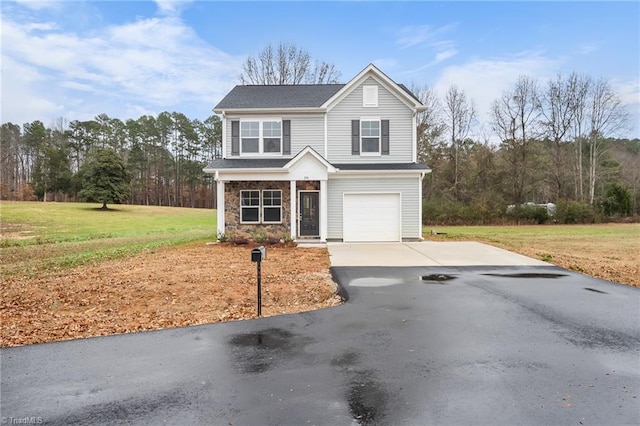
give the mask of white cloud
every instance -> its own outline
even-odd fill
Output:
[[[519,76],[525,75],[537,80],[539,87],[544,88],[548,80],[562,72],[566,74],[567,63],[563,60],[548,57],[533,51],[524,51],[510,57],[472,60],[463,64],[445,67],[433,86],[441,99],[451,85],[455,85],[466,92],[467,96],[474,101],[480,122],[488,126],[491,120],[490,112],[492,102],[500,97],[504,92],[513,88]],[[640,82],[636,80],[621,81],[613,80],[611,84],[629,110],[631,120],[629,124],[632,137],[640,137]]]
[[[490,122],[490,114],[491,103],[500,96],[504,91],[512,88],[520,75],[526,75],[538,79],[539,84],[545,84],[547,80],[557,72],[559,64],[557,60],[551,59],[532,52],[523,52],[511,58],[483,59],[476,59],[461,65],[447,66],[442,72],[434,87],[441,98],[451,85],[455,85],[466,92],[467,96],[473,101],[477,109],[479,122]]]
[[[402,27],[397,33],[396,38],[396,42],[402,49],[422,45],[428,45],[433,46],[434,44],[440,42],[436,39],[443,34],[448,32],[455,28],[456,24],[447,25],[435,28],[429,25],[411,25]]]
[[[440,63],[456,55],[459,52],[455,49],[449,49],[444,51],[438,52],[432,60],[426,64],[414,69],[405,72],[402,74],[409,75],[414,75],[419,73]]]
[[[239,75],[243,58],[233,57],[206,43],[178,17],[169,15],[136,20],[125,24],[92,29],[90,33],[83,34],[59,28],[57,24],[50,22],[20,22],[4,15],[2,19],[2,37],[3,89],[2,120],[20,123],[37,119],[46,120],[63,114],[69,119],[84,119],[103,112],[120,118],[125,112],[175,110],[190,114],[184,107],[199,111],[199,118],[204,118],[220,98],[227,92]]]
[[[454,49],[449,49],[449,50],[438,52],[434,60],[434,64],[437,64],[456,55],[458,51]]]
[[[156,4],[158,7],[158,12],[163,15],[174,15],[178,14],[185,8],[187,4],[193,0],[155,0]]]
[[[640,80],[621,81],[615,78],[611,83],[613,88],[620,97],[621,101],[626,107],[629,114],[629,129],[632,138],[635,137],[640,138]]]

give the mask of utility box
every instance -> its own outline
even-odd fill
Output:
[[[266,249],[264,246],[260,246],[253,249],[252,248],[251,255],[251,261],[254,262],[260,262],[266,258]]]

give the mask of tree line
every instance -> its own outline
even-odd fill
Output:
[[[451,86],[441,100],[430,87],[412,87],[414,92],[428,108],[418,116],[418,144],[420,161],[434,170],[424,180],[424,223],[429,224],[468,223],[494,223],[502,220],[525,221],[595,222],[612,218],[636,216],[640,213],[640,139],[621,139],[617,137],[628,129],[629,116],[619,96],[608,81],[574,73],[567,76],[560,75],[542,84],[528,76],[521,76],[513,86],[492,102],[490,115],[484,123],[479,122],[473,102],[462,89]],[[530,204],[555,203],[558,210],[554,217]]]
[[[215,114],[203,121],[188,118],[180,112],[163,112],[155,116],[146,115],[124,121],[101,114],[90,120],[68,122],[61,118],[48,127],[38,120],[20,126],[12,123],[3,123],[0,129],[1,196],[3,200],[37,200],[74,201],[82,199],[83,173],[98,152],[105,149],[113,151],[123,159],[131,175],[131,191],[127,201],[131,204],[215,208],[215,182],[201,171],[207,162],[221,154],[221,120]]]

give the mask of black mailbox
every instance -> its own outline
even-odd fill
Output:
[[[264,246],[260,246],[253,249],[252,248],[251,255],[251,261],[254,262],[260,262],[266,258],[266,250]]]

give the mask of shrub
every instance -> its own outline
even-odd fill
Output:
[[[268,236],[267,233],[264,229],[260,228],[255,228],[250,232],[251,238],[254,242],[261,244],[263,243],[267,240]]]
[[[596,223],[596,221],[600,222],[600,219],[592,206],[586,203],[575,201],[570,201],[562,200],[557,203],[557,206],[555,218],[558,223],[565,224]]]
[[[632,198],[631,193],[628,188],[618,183],[612,183],[606,186],[605,192],[606,198],[602,203],[603,212],[608,216],[627,216],[631,214],[632,206]]]
[[[495,222],[500,216],[502,212],[496,205],[496,203],[489,200],[480,200],[474,203],[467,205],[459,201],[439,197],[437,198],[429,198],[423,200],[423,224],[428,225],[452,225],[475,224],[485,224]]]
[[[229,241],[229,236],[223,232],[218,232],[217,235],[217,241],[221,243],[224,243]]]
[[[526,205],[517,206],[511,210],[507,212],[507,217],[514,219],[518,222],[524,221],[527,222],[534,222],[538,224],[542,224],[548,221],[550,218],[546,208],[541,206],[524,204]]]

